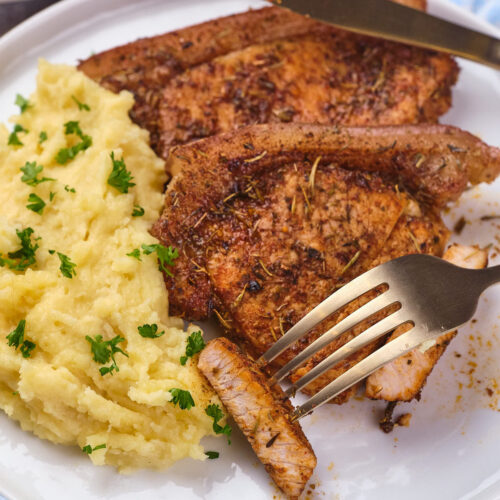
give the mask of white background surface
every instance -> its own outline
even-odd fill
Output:
[[[318,466],[311,482],[316,486],[310,497],[348,500],[377,499],[433,500],[500,499],[500,416],[497,400],[487,397],[485,388],[500,378],[500,339],[497,325],[500,312],[500,290],[500,286],[488,291],[481,301],[475,324],[462,329],[429,379],[421,401],[403,405],[397,413],[412,412],[411,428],[398,428],[389,436],[378,430],[377,421],[385,405],[379,402],[353,400],[342,407],[327,405],[303,421],[304,428],[318,456]],[[197,499],[266,499],[280,496],[242,436],[236,430],[231,448],[221,439],[207,439],[207,448],[221,451],[221,459],[202,462],[185,460],[164,473],[141,471],[130,476],[121,476],[109,467],[95,468],[79,449],[52,445],[20,430],[17,424],[0,415],[0,492],[13,499]],[[67,0],[20,26],[0,41],[0,119],[4,121],[17,110],[13,104],[16,92],[27,95],[34,89],[37,57],[73,64],[95,52],[130,41],[239,11],[263,3],[250,0],[82,0]],[[454,107],[441,121],[461,126],[492,144],[500,146],[500,73],[471,63],[461,62],[462,72],[454,93]],[[479,222],[481,215],[500,214],[500,185],[499,181],[492,186],[476,188],[466,193],[459,204],[447,216],[450,228],[462,213],[469,222],[459,239],[464,243],[499,244],[494,238],[500,231],[493,222]],[[456,8],[438,0],[432,0],[431,12],[484,31],[491,28]],[[470,362],[478,363],[475,372],[469,376]]]

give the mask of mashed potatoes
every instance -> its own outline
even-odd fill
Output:
[[[130,122],[128,112],[134,101],[129,93],[111,94],[71,67],[51,65],[41,61],[36,93],[30,97],[28,108],[13,121],[29,132],[19,131],[16,138],[24,145],[8,145],[11,131],[0,125],[0,257],[5,258],[22,247],[18,233],[32,227],[31,246],[40,245],[35,254],[36,262],[22,271],[10,269],[7,260],[0,269],[0,407],[25,429],[54,442],[95,449],[89,456],[95,464],[111,464],[124,471],[139,467],[163,468],[184,457],[206,458],[199,439],[211,433],[213,420],[204,413],[209,403],[221,404],[205,383],[190,359],[183,367],[178,360],[185,354],[187,336],[198,328],[184,332],[182,320],[168,317],[168,300],[156,253],[144,254],[141,245],[158,243],[148,232],[162,207],[163,164],[148,147],[148,134]],[[118,370],[102,375],[99,369],[113,364],[96,362],[87,336],[94,341],[99,334],[104,342],[120,336],[125,340],[115,345],[127,354],[114,353]],[[24,320],[24,339],[36,345],[26,357],[5,339]],[[189,390],[196,406],[185,410],[171,400],[171,389]],[[139,325],[158,325],[159,338],[145,338],[138,333]],[[113,168],[112,151],[117,165],[118,188],[107,182]],[[120,165],[121,158],[134,179],[128,179]],[[33,177],[33,161],[45,168]],[[65,165],[55,161],[61,149],[66,160]],[[32,170],[20,171],[29,161]],[[64,126],[72,120],[78,125]]]

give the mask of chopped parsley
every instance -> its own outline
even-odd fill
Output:
[[[137,260],[142,261],[140,255],[140,250],[137,248],[131,251],[132,252],[125,254],[128,256],[137,259]]]
[[[92,138],[89,136],[84,134],[81,129],[78,121],[70,121],[64,124],[65,130],[66,135],[74,134],[78,136],[81,140],[80,142],[71,147],[61,149],[57,154],[55,159],[60,165],[64,165],[71,160],[75,158],[78,153],[87,149],[92,145]]]
[[[36,344],[28,340],[25,340],[22,345],[21,344],[20,350],[24,358],[28,358],[31,356],[31,352],[36,348]]]
[[[43,214],[43,211],[46,205],[46,203],[37,195],[33,193],[31,193],[28,198],[29,203],[26,207],[30,210],[39,214]]]
[[[44,167],[41,165],[37,165],[36,161],[32,162],[26,162],[24,166],[19,169],[23,172],[23,176],[21,177],[21,181],[31,186],[36,186],[41,183],[49,181],[53,181],[56,179],[44,177],[38,180],[38,175],[43,171]]]
[[[31,237],[34,232],[32,228],[29,227],[21,231],[16,230],[16,233],[21,243],[21,248],[14,252],[9,252],[5,258],[0,255],[0,267],[6,266],[15,271],[25,271],[27,267],[36,263],[35,253],[39,247],[38,243],[32,242]],[[39,239],[38,237],[35,242]]]
[[[60,260],[60,270],[63,275],[64,276],[70,279],[74,276],[76,276],[76,272],[74,268],[76,267],[76,264],[72,262],[70,258],[63,254],[59,252],[57,252],[57,254]]]
[[[194,401],[189,391],[184,390],[176,388],[168,390],[172,395],[171,403],[175,405],[178,404],[180,408],[188,410],[195,405]]]
[[[220,426],[218,423],[224,416],[224,415],[220,407],[216,404],[211,404],[205,409],[205,413],[209,416],[213,418],[213,429],[216,434],[222,434],[227,435],[228,439],[228,444],[231,444],[230,438],[232,430],[230,426],[226,424],[224,427]]]
[[[113,166],[112,171],[109,176],[107,181],[109,185],[115,188],[122,193],[128,193],[129,188],[135,186],[135,183],[131,182],[134,179],[131,174],[126,168],[123,158],[119,160],[115,159],[114,152],[112,152],[110,156],[112,160]]]
[[[32,107],[32,105],[29,101],[29,100],[25,98],[21,95],[17,93],[15,103],[20,109],[21,114],[25,112],[29,107]]]
[[[76,193],[76,190],[68,185],[65,185],[64,188],[66,192],[75,193]]]
[[[15,124],[13,130],[9,136],[8,141],[8,145],[19,146],[23,146],[23,142],[19,139],[17,134],[21,132],[26,133],[28,133],[28,130],[24,129],[24,127],[18,124]]]
[[[145,338],[156,338],[160,337],[164,335],[165,331],[160,332],[162,333],[157,333],[158,331],[158,325],[156,324],[146,324],[138,327],[138,331],[141,336]]]
[[[135,205],[132,213],[132,217],[140,217],[144,215],[145,213],[145,212],[144,208],[138,205]]]
[[[160,270],[164,271],[168,276],[173,276],[172,272],[167,267],[173,267],[174,263],[174,260],[178,258],[179,254],[177,249],[170,246],[166,247],[160,244],[155,244],[149,245],[143,244],[142,247],[144,255],[149,255],[154,252],[156,252],[158,258],[159,266]]]
[[[54,199],[56,195],[56,192],[50,192],[49,196],[49,200],[52,202]]]
[[[24,337],[26,321],[25,319],[20,320],[16,328],[6,337],[8,341],[8,346],[13,346],[17,349],[24,341]]]
[[[45,131],[41,131],[39,135],[39,144],[41,144],[47,140],[48,138],[47,133]]]
[[[205,345],[202,335],[201,331],[195,331],[187,338],[186,354],[180,358],[181,365],[185,365],[189,357],[190,357],[204,349]]]
[[[75,103],[76,103],[80,111],[84,110],[85,111],[90,111],[90,107],[87,104],[83,103],[77,99],[73,94],[71,97]]]
[[[118,372],[119,368],[116,363],[114,355],[119,352],[127,357],[129,356],[121,349],[117,345],[126,340],[118,335],[108,341],[103,341],[102,335],[96,335],[93,340],[89,335],[84,338],[90,343],[94,361],[101,364],[106,364],[111,360],[112,362],[110,366],[100,368],[100,374],[103,376],[108,373],[112,375],[114,371]]]
[[[89,455],[93,452],[101,449],[105,449],[106,448],[106,444],[101,444],[94,447],[90,446],[92,445],[87,445],[82,448],[82,451],[87,454]]]
[[[64,124],[65,132],[66,135],[75,134],[82,138],[83,134],[78,121],[69,121]]]
[[[215,459],[219,458],[219,452],[215,451],[208,451],[204,453],[208,458],[209,459]]]
[[[26,320],[22,319],[18,324],[16,328],[6,337],[8,341],[8,346],[14,346],[17,351],[18,346],[24,358],[28,358],[31,356],[31,352],[35,349],[36,345],[32,342],[24,339]]]

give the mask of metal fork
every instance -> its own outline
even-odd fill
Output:
[[[266,352],[257,362],[261,365],[268,364],[324,319],[367,292],[386,284],[385,291],[356,310],[322,335],[271,377],[271,383],[278,383],[312,356],[341,335],[378,312],[394,304],[399,304],[399,309],[376,323],[331,354],[295,383],[285,392],[291,396],[338,363],[368,344],[406,323],[414,324],[410,330],[381,347],[341,375],[296,409],[293,415],[294,420],[301,418],[363,379],[384,365],[426,342],[431,341],[469,321],[475,312],[479,298],[483,291],[500,280],[500,266],[477,270],[465,269],[433,256],[416,254],[401,257],[378,266],[354,279],[323,301],[297,323]]]

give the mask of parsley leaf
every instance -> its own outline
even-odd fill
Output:
[[[94,339],[89,336],[84,337],[90,343],[94,361],[101,364],[107,364],[111,359],[112,363],[109,367],[103,367],[99,370],[102,377],[109,372],[112,376],[113,371],[119,372],[114,356],[116,353],[120,353],[128,357],[128,354],[116,346],[121,342],[125,342],[124,338],[118,335],[108,341],[103,341],[102,335],[96,335]]]
[[[171,403],[175,405],[178,404],[181,409],[189,410],[190,408],[195,406],[194,400],[193,400],[192,396],[189,391],[181,390],[183,389],[174,388],[169,390],[172,395]]]
[[[82,138],[83,134],[78,121],[69,121],[64,124],[65,132],[66,135],[73,134],[75,134]]]
[[[75,189],[70,187],[69,185],[65,185],[64,188],[66,192],[75,193],[76,193],[76,190]]]
[[[23,144],[17,135],[20,132],[28,133],[28,130],[24,129],[24,127],[18,124],[15,124],[13,130],[9,136],[8,141],[8,145],[21,146],[23,146]]]
[[[90,111],[90,107],[86,104],[81,102],[73,95],[71,97],[73,100],[77,105],[80,111],[84,110],[86,111]]]
[[[126,254],[126,255],[136,259],[140,261],[142,261],[140,255],[140,250],[137,248],[131,251],[131,252]]]
[[[78,121],[70,121],[64,124],[65,130],[65,135],[76,134],[82,141],[78,143],[71,147],[61,149],[57,154],[55,159],[60,165],[64,165],[69,161],[75,158],[78,153],[87,149],[92,145],[92,139],[90,136],[83,134]]]
[[[112,160],[113,166],[112,172],[110,174],[107,181],[109,185],[116,188],[119,192],[124,193],[128,193],[128,189],[136,185],[135,183],[131,182],[134,179],[131,174],[126,168],[123,158],[120,160],[115,159],[113,151],[110,156]]]
[[[28,198],[29,203],[26,207],[30,210],[31,210],[41,215],[46,205],[46,203],[37,195],[33,193],[31,193]]]
[[[11,269],[17,271],[25,271],[27,267],[36,263],[35,253],[39,246],[37,243],[33,244],[31,237],[34,231],[29,227],[22,231],[16,230],[16,233],[21,242],[21,247],[18,251],[8,253],[8,258],[0,256],[0,267],[4,267],[6,265]]]
[[[107,363],[111,357],[111,350],[109,346],[110,341],[102,341],[103,338],[102,335],[97,335],[94,340],[90,336],[86,336],[86,340],[91,344],[91,353],[92,351],[94,361],[103,364]]]
[[[32,107],[32,104],[30,104],[29,100],[25,98],[21,95],[17,93],[15,103],[20,109],[21,114],[25,112],[29,107]]]
[[[56,195],[56,192],[50,192],[49,196],[49,200],[52,202]]]
[[[55,158],[56,162],[61,165],[65,165],[67,163],[71,160],[74,159],[79,152],[85,149],[82,141],[74,146],[69,148],[64,148],[59,150]]]
[[[20,320],[17,326],[14,331],[13,331],[6,337],[8,341],[8,346],[13,346],[17,349],[24,341],[24,337],[26,321],[25,319]]]
[[[208,458],[209,459],[215,459],[219,458],[219,452],[215,451],[208,451],[204,453]]]
[[[195,354],[201,351],[205,347],[205,343],[203,339],[201,331],[195,331],[187,338],[186,354],[180,358],[181,365],[185,365],[189,357],[191,357]]]
[[[36,344],[28,340],[24,339],[26,320],[22,319],[18,324],[15,330],[8,335],[7,334],[8,346],[14,346],[17,351],[18,346],[24,358],[29,358],[32,352],[35,348]]]
[[[47,133],[45,131],[41,131],[39,135],[39,144],[41,144],[47,140],[48,138]]]
[[[134,208],[132,213],[132,217],[140,217],[144,215],[145,213],[145,212],[144,208],[138,205],[134,205]]]
[[[20,350],[24,358],[28,358],[31,356],[31,352],[36,348],[36,344],[28,340],[25,340],[22,345],[21,344]]]
[[[53,181],[56,179],[44,177],[42,179],[38,179],[38,175],[43,171],[44,167],[41,165],[37,165],[36,161],[32,162],[26,162],[24,166],[19,169],[23,172],[23,176],[21,177],[21,181],[31,186],[36,186],[41,183],[49,181]]]
[[[213,418],[213,429],[216,434],[223,434],[227,435],[228,439],[228,444],[231,444],[230,437],[232,430],[230,426],[226,424],[224,427],[220,426],[218,423],[224,416],[224,415],[220,407],[216,404],[211,404],[205,409],[205,413],[209,416]]]
[[[151,253],[156,252],[158,257],[159,265],[160,270],[164,271],[168,276],[173,276],[172,272],[165,266],[173,267],[174,261],[179,255],[177,249],[170,246],[166,247],[160,244],[154,244],[150,245],[142,244],[143,253],[146,255],[150,255]]]
[[[57,254],[60,260],[60,270],[63,275],[64,276],[68,278],[72,279],[73,276],[76,276],[76,272],[74,268],[76,267],[76,264],[72,262],[70,258],[63,254],[59,252],[57,252]]]
[[[106,448],[106,444],[101,444],[92,448],[92,446],[91,445],[87,445],[82,448],[82,451],[88,455],[93,454],[91,453],[100,449],[104,449]]]
[[[156,338],[160,337],[165,334],[165,330],[158,334],[157,332],[158,330],[158,325],[156,324],[146,324],[138,327],[138,331],[141,336],[145,338]]]

